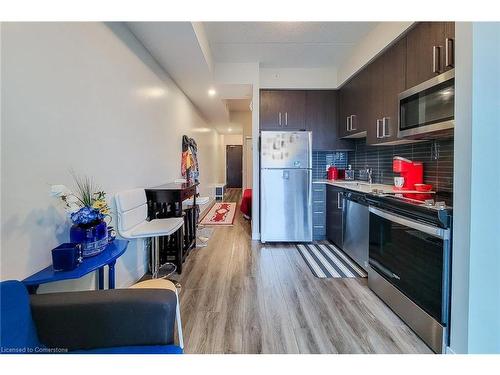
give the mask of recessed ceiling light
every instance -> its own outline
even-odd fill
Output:
[[[215,96],[216,94],[216,93],[215,89],[212,88],[208,90],[208,95],[211,96]]]
[[[228,128],[228,131],[231,132],[232,130],[232,128]]]

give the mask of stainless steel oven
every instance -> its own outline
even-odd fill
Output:
[[[406,212],[395,210],[389,205],[379,204],[370,207],[369,252],[369,286],[436,352],[440,353],[444,351],[448,341],[451,255],[450,246],[451,242],[451,228],[441,223],[439,210],[435,210],[435,216],[431,212]]]
[[[454,83],[454,69],[453,69],[422,83],[403,92],[399,95],[399,119],[398,138],[421,139],[429,139],[453,136],[454,120],[454,98],[455,94]]]

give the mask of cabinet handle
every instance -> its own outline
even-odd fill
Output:
[[[382,130],[383,128],[382,134],[382,138],[390,137],[391,136],[389,130],[390,129],[388,125],[389,125],[389,122],[390,118],[388,117],[384,117],[382,120]],[[386,130],[387,128],[387,132],[386,134]]]
[[[350,117],[351,116],[347,116],[346,119],[346,129],[349,133],[350,129],[349,123]]]
[[[377,127],[376,131],[376,135],[377,139],[383,138],[380,135],[380,119],[377,119],[376,122],[376,127]]]
[[[342,193],[339,192],[338,195],[337,203],[337,207],[338,209],[342,209],[340,201],[340,197]]]
[[[433,72],[435,73],[439,73],[440,71],[440,57],[439,55],[440,51],[440,47],[438,46],[433,46]]]
[[[286,111],[285,114],[285,126],[288,126],[288,116]]]
[[[281,112],[279,112],[278,118],[279,126],[283,125],[282,124],[281,117]]]
[[[445,66],[448,67],[453,67],[454,65],[454,39],[450,38],[446,38],[445,43]]]
[[[350,129],[351,131],[356,130],[357,130],[356,127],[353,126],[353,123],[355,123],[356,115],[352,115],[350,116],[351,118],[351,122],[350,120],[351,125],[351,129]]]

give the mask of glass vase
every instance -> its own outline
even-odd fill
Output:
[[[74,224],[70,229],[70,242],[79,243],[82,245],[82,254],[83,258],[91,257],[99,254],[105,249],[108,242],[108,231],[106,222],[102,220],[97,222],[89,224]]]

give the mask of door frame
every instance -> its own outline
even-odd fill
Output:
[[[253,161],[252,157],[253,149],[253,138],[250,136],[245,136],[243,142],[243,189],[251,189],[253,185]]]

